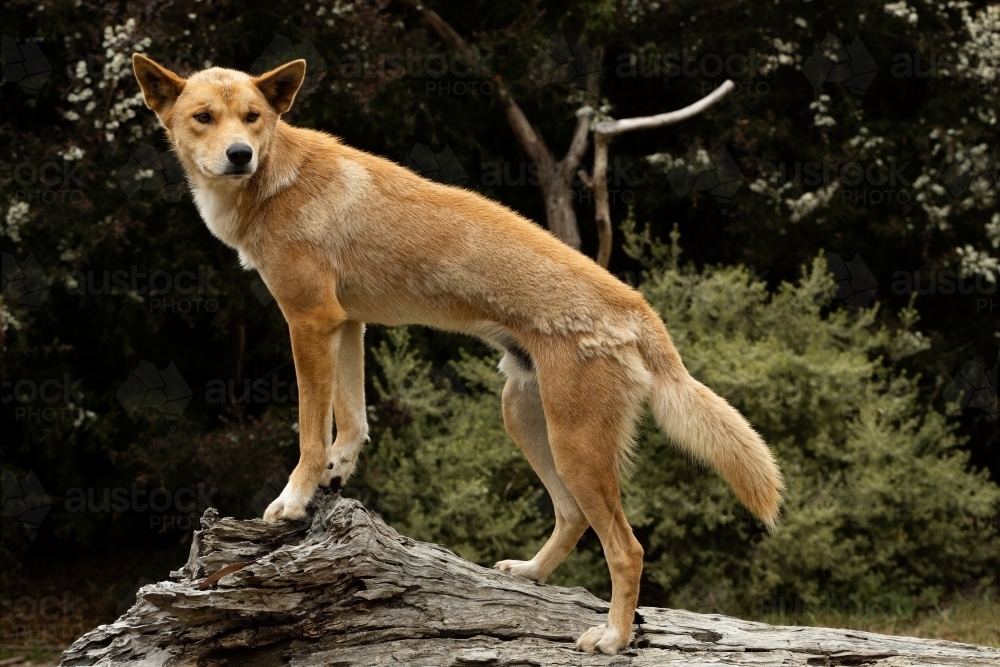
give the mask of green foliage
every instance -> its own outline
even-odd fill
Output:
[[[451,365],[455,375],[436,384],[431,376],[430,364],[411,349],[408,329],[389,329],[386,339],[372,353],[382,376],[375,384],[380,402],[373,423],[373,443],[363,456],[359,471],[360,485],[376,499],[373,504],[394,527],[414,538],[443,543],[465,558],[486,564],[521,554],[528,559],[543,542],[546,521],[538,514],[540,487],[530,467],[504,431],[499,401],[503,381],[495,369],[495,360],[475,357],[463,352]]]
[[[969,472],[967,456],[945,415],[921,405],[915,379],[897,368],[898,361],[929,347],[919,332],[876,325],[873,310],[829,309],[836,287],[820,254],[796,284],[783,283],[772,297],[745,267],[676,268],[676,237],[673,252],[657,246],[661,259],[646,272],[642,291],[666,322],[690,372],[732,402],[754,423],[777,454],[788,486],[781,525],[776,535],[764,536],[730,496],[721,480],[680,460],[665,437],[653,430],[644,432],[639,464],[627,494],[630,519],[648,537],[647,577],[667,592],[665,603],[765,608],[798,597],[809,603],[903,599],[931,602],[945,589],[986,574],[1000,546],[993,523],[1000,505],[1000,489],[982,472]],[[898,315],[909,326],[916,324],[916,313],[909,309]],[[633,250],[645,241],[625,226]]]
[[[646,419],[635,474],[624,486],[628,516],[646,548],[645,602],[736,613],[760,613],[795,605],[911,607],[935,602],[943,592],[972,578],[987,576],[1000,544],[992,522],[1000,505],[1000,491],[983,472],[969,472],[968,457],[946,416],[920,404],[915,379],[896,367],[901,359],[926,349],[929,343],[912,328],[889,329],[877,324],[874,310],[829,309],[836,286],[819,256],[795,284],[784,283],[774,295],[744,267],[679,268],[678,236],[669,247],[636,232],[631,221],[625,225],[627,249],[638,257],[650,257],[641,290],[663,317],[692,374],[736,405],[763,434],[779,458],[788,488],[779,532],[768,536],[738,503],[718,476],[690,462]],[[372,447],[363,455],[359,483],[396,529],[416,538],[440,542],[485,565],[502,558],[529,558],[551,528],[552,518],[539,513],[540,483],[504,432],[499,404],[503,378],[494,371],[494,359],[462,354],[452,362],[453,379],[432,379],[431,366],[412,349],[407,329],[395,329],[373,353],[380,375]],[[553,583],[582,584],[607,595],[606,569],[595,541],[587,539],[553,577]],[[898,315],[910,328],[917,322],[914,311]]]

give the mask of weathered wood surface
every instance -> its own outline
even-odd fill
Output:
[[[963,644],[822,628],[778,627],[723,616],[657,608],[639,608],[632,648],[617,656],[589,655],[572,649],[578,634],[601,621],[608,605],[584,590],[542,585],[466,562],[442,547],[402,537],[357,502],[327,493],[317,497],[311,519],[292,525],[222,519],[210,508],[202,519],[203,530],[196,532],[187,564],[167,581],[143,587],[133,608],[115,622],[98,628],[80,638],[64,653],[61,665],[127,665],[131,667],[224,666],[355,667],[385,664],[440,666],[621,665],[1000,665],[1000,650]],[[248,563],[200,590],[199,585],[226,566]]]

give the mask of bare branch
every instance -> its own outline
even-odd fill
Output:
[[[658,127],[679,122],[700,113],[723,98],[736,86],[729,79],[709,95],[683,109],[654,116],[617,120],[602,121],[595,127],[595,138],[594,165],[592,173],[592,180],[595,199],[595,222],[598,230],[599,244],[596,262],[604,268],[608,267],[611,255],[613,230],[610,217],[609,196],[607,182],[608,145],[614,136],[629,131]]]
[[[572,179],[572,175],[576,170],[586,151],[589,144],[590,117],[587,115],[582,115],[578,117],[570,145],[564,158],[559,162],[560,172],[560,176],[568,182]]]
[[[443,40],[461,53],[463,57],[471,63],[475,61],[477,55],[474,50],[441,16],[418,0],[398,0],[404,5],[416,12],[427,25]]]
[[[522,147],[534,161],[549,169],[555,161],[540,135],[531,124],[507,87],[501,76],[493,75],[495,93],[501,105],[510,126]],[[479,58],[478,52],[466,42],[462,36],[446,21],[437,13],[418,0],[398,0],[404,5],[418,14],[426,25],[447,44],[459,52],[468,65],[475,65]]]
[[[724,83],[707,96],[683,109],[653,116],[627,119],[605,121],[598,123],[595,129],[595,133],[613,136],[626,132],[641,129],[647,129],[675,123],[697,115],[723,98],[735,87],[734,83],[727,79]]]
[[[555,160],[540,134],[535,129],[502,81],[500,76],[496,75],[494,79],[496,86],[496,94],[501,104],[508,122],[518,141],[530,158],[538,164],[547,176],[553,165]]]

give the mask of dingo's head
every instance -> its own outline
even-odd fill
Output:
[[[290,108],[304,77],[306,65],[305,60],[296,60],[257,77],[230,69],[212,68],[198,72],[185,79],[138,53],[133,55],[133,67],[147,106],[155,112],[189,174],[215,180],[243,181],[254,173],[267,153],[269,142],[281,114]]]

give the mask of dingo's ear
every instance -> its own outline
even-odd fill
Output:
[[[138,53],[133,53],[133,69],[144,96],[144,100],[147,106],[159,116],[170,108],[185,86],[185,80],[147,57]]]
[[[304,79],[306,68],[306,60],[299,59],[276,68],[256,78],[254,82],[272,107],[280,114],[288,110],[291,106],[296,94]]]

